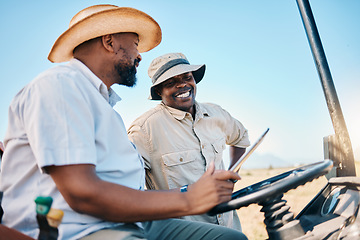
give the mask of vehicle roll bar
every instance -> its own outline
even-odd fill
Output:
[[[339,160],[333,159],[335,167],[337,166],[336,174],[338,177],[343,176],[356,176],[355,164],[353,151],[350,139],[343,115],[336,91],[322,44],[316,25],[309,2],[308,0],[297,0],[297,3],[310,46],[320,79],[333,126],[335,132],[337,148],[341,152],[341,156]]]

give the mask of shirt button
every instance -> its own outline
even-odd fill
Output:
[[[182,162],[183,162],[183,158],[180,158],[179,161]]]
[[[206,148],[204,147],[206,146],[202,145],[202,149]]]

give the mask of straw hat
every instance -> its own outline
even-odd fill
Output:
[[[138,48],[139,52],[146,52],[157,46],[161,41],[162,36],[160,27],[154,19],[145,13],[136,9],[127,7],[120,7],[113,5],[104,4],[100,5],[91,6],[82,10],[74,16],[70,22],[69,27],[55,42],[49,54],[48,59],[52,62],[62,62],[69,61],[73,56],[73,51],[75,47],[88,40],[104,35],[123,32],[132,32],[138,34],[139,38],[139,44]]]
[[[200,82],[204,75],[205,71],[205,64],[199,65],[191,65],[183,53],[169,53],[164,55],[163,55],[156,58],[152,61],[149,67],[148,72],[149,77],[152,79],[152,85],[150,89],[150,93],[149,100],[161,100],[161,98],[155,91],[154,87],[171,78],[178,75],[189,72],[192,72],[196,83]]]

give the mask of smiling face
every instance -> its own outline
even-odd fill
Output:
[[[161,97],[164,104],[170,107],[174,108],[191,113],[194,117],[195,110],[194,103],[195,105],[196,87],[196,83],[194,78],[191,72],[189,72],[182,74],[178,75],[167,80],[158,86],[156,90]]]

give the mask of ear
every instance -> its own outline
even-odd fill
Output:
[[[161,98],[161,93],[162,89],[160,85],[156,85],[158,86],[155,86],[154,90],[156,94],[158,94]]]
[[[114,52],[114,41],[115,39],[113,35],[111,34],[107,34],[109,35],[105,35],[101,37],[102,44],[103,46],[107,51]]]

